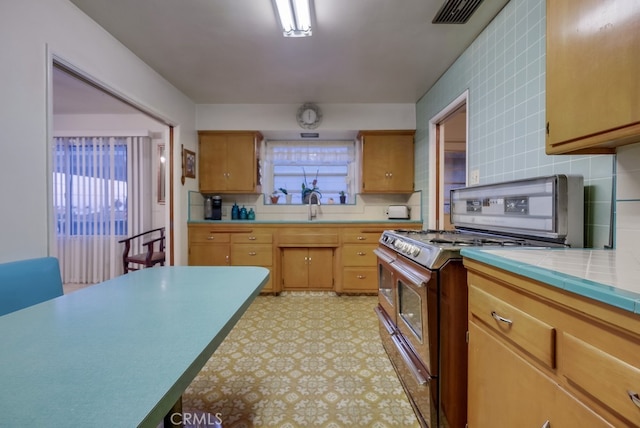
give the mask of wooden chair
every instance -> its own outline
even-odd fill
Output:
[[[124,272],[125,274],[131,271],[137,270],[143,267],[152,267],[157,264],[164,266],[165,260],[165,228],[161,227],[135,235],[117,242],[125,244],[122,257]],[[146,248],[146,252],[130,255],[132,248],[138,248],[141,246]],[[158,243],[158,250],[155,249],[155,243]],[[142,240],[142,244],[138,243]]]

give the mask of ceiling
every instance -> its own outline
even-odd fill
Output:
[[[312,102],[321,103],[414,103],[418,101],[509,0],[484,0],[466,24],[431,24],[433,19],[445,0],[313,0],[313,36],[308,38],[285,38],[278,28],[277,19],[270,0],[70,0],[172,84],[198,104],[282,104]],[[54,76],[54,107],[58,113],[89,112],[93,110],[117,108],[101,95],[95,100],[82,91],[92,88],[61,76]],[[86,106],[89,100],[97,103],[92,107]]]

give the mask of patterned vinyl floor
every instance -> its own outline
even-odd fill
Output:
[[[380,342],[376,315],[373,310],[377,300],[376,296],[337,296],[331,293],[288,293],[278,296],[258,296],[183,395],[183,411],[220,414],[224,428],[241,427],[274,427],[285,428],[308,427],[419,427],[409,402]]]

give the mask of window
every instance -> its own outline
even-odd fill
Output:
[[[56,138],[54,147],[53,178],[54,205],[57,234],[69,236],[80,235],[127,235],[127,144],[125,138]]]
[[[265,180],[263,184],[266,194],[282,188],[292,195],[292,203],[302,203],[302,186],[304,182],[309,187],[313,187],[312,181],[317,180],[316,186],[321,194],[323,203],[328,203],[331,199],[337,203],[341,191],[352,194],[355,188],[354,182],[355,166],[355,145],[353,141],[325,142],[266,142],[263,167]]]

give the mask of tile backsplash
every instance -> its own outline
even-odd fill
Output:
[[[314,206],[316,217],[313,221],[383,221],[387,220],[385,212],[388,205],[407,205],[410,209],[411,220],[421,221],[421,192],[415,192],[410,195],[356,195],[355,203],[339,204],[324,203],[318,207]],[[308,220],[308,206],[304,204],[270,204],[266,195],[252,195],[237,194],[237,195],[222,195],[222,221],[231,220],[231,208],[234,203],[244,207],[248,210],[252,208],[256,214],[256,221],[272,221],[295,222]],[[204,221],[204,198],[200,193],[193,191],[189,193],[189,221]]]

